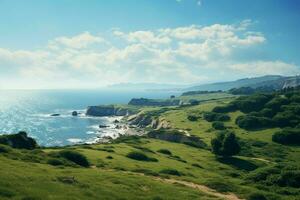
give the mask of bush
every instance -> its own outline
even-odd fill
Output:
[[[75,151],[69,150],[64,150],[59,152],[59,155],[64,158],[81,166],[85,167],[89,167],[90,165],[86,157],[80,153]]]
[[[233,188],[232,188],[231,184],[220,182],[218,180],[215,180],[207,182],[206,181],[205,185],[219,192],[232,192]]]
[[[188,115],[187,119],[190,121],[197,121],[198,119],[198,117],[194,115]]]
[[[10,147],[5,145],[0,145],[0,153],[9,153],[7,152],[11,151]]]
[[[233,112],[237,110],[237,108],[235,104],[231,103],[227,104],[229,105],[223,106],[217,106],[211,111],[218,113],[224,113]]]
[[[47,162],[47,164],[54,165],[52,166],[64,165],[63,161],[62,161],[58,159],[52,158],[53,159],[49,159]]]
[[[274,133],[272,137],[272,141],[274,141],[274,142],[286,145],[300,145],[300,129],[298,129],[286,128],[281,131]]]
[[[159,149],[157,152],[168,155],[172,155],[172,153],[167,149]]]
[[[234,133],[232,132],[227,131],[223,131],[219,133],[218,133],[216,138],[212,139],[211,142],[212,148],[212,152],[217,155],[226,157],[228,156],[232,156],[239,153],[241,149],[241,148],[238,142]]]
[[[260,111],[264,106],[267,102],[273,98],[273,95],[263,94],[253,94],[255,95],[245,96],[239,97],[238,99],[233,102],[233,104],[235,104],[238,109],[245,113],[248,113],[254,111]]]
[[[230,119],[230,117],[226,114],[211,112],[207,112],[203,114],[204,119],[210,122],[215,121],[229,121]]]
[[[254,130],[264,128],[269,128],[273,126],[274,126],[274,124],[272,120],[268,118],[262,117],[258,117],[250,115],[242,115],[244,116],[239,116],[236,120],[236,124],[241,128],[248,130]]]
[[[283,111],[285,112],[280,112],[276,114],[273,118],[273,120],[276,124],[277,126],[281,127],[285,127],[289,126],[293,127],[297,125],[300,122],[299,117],[290,111]]]
[[[181,173],[175,169],[164,169],[160,171],[160,173],[165,174],[179,176],[181,176]]]
[[[212,127],[217,130],[225,130],[226,128],[224,125],[224,123],[219,121],[216,121],[212,123]]]
[[[6,188],[4,188],[0,187],[0,197],[3,197],[10,198],[16,195],[14,191],[10,189]]]
[[[8,145],[14,148],[27,149],[33,149],[37,147],[37,143],[36,142],[33,138],[29,137],[28,137],[26,132],[20,132],[16,134],[6,135],[4,135],[0,136],[0,144]]]
[[[155,158],[151,158],[141,152],[134,151],[129,153],[128,153],[126,157],[136,160],[141,161],[149,161],[155,162],[159,161]]]
[[[248,200],[267,200],[267,199],[263,194],[259,193],[253,193],[249,195],[247,199]]]

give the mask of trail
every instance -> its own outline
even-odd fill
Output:
[[[100,170],[119,172],[129,174],[137,175],[141,176],[145,176],[150,178],[154,180],[170,184],[178,184],[191,188],[195,189],[210,195],[228,200],[245,200],[240,198],[233,193],[225,193],[227,194],[221,193],[204,185],[199,184],[187,181],[179,180],[171,178],[164,178],[152,176],[145,175],[144,173],[139,173],[127,171],[121,171],[110,169],[102,169]],[[95,166],[91,166],[91,168],[95,169],[99,169]]]

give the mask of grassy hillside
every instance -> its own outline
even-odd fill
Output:
[[[197,136],[206,143],[208,147],[196,147],[186,144],[150,138],[146,136],[142,137],[122,137],[110,144],[81,145],[58,148],[38,148],[31,150],[12,148],[6,145],[0,145],[0,199],[18,199],[22,200],[47,199],[151,199],[245,199],[253,200],[266,199],[271,200],[275,199],[292,200],[300,199],[299,183],[300,150],[299,146],[282,145],[272,141],[272,135],[283,128],[277,127],[268,128],[257,130],[246,130],[239,127],[236,123],[238,116],[246,114],[238,110],[226,113],[231,118],[223,122],[227,129],[234,131],[239,139],[242,149],[239,155],[229,158],[216,157],[210,150],[210,142],[218,131],[211,127],[213,122],[204,119],[204,114],[211,111],[217,106],[226,106],[234,99],[223,99],[207,101],[195,106],[190,106],[163,108],[146,107],[144,112],[154,114],[160,119],[167,121],[170,125],[168,132],[172,133],[179,132],[183,134]],[[88,162],[85,166],[81,164],[86,160]],[[73,152],[66,155],[65,150]],[[189,118],[192,114],[195,118]],[[293,181],[288,177],[294,177]],[[281,182],[287,180],[291,182]]]

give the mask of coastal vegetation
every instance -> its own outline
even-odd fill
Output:
[[[299,123],[298,118],[299,90],[262,94],[255,94],[248,96],[236,96],[220,98],[201,102],[197,105],[164,107],[150,106],[136,106],[136,115],[131,121],[130,116],[124,118],[138,128],[141,124],[146,133],[142,136],[122,136],[108,143],[100,144],[87,144],[59,147],[39,147],[33,139],[28,139],[27,134],[21,133],[14,135],[4,135],[0,137],[0,199],[100,199],[160,199],[240,199],[295,200],[300,198],[299,149]],[[186,98],[203,98],[194,95]],[[271,125],[263,120],[272,120]],[[278,122],[287,120],[288,124]]]

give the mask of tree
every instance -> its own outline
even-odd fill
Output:
[[[234,133],[229,131],[222,131],[217,134],[216,138],[215,138],[211,140],[212,150],[213,153],[219,156],[228,157],[235,155],[239,153],[241,149],[239,144]]]

